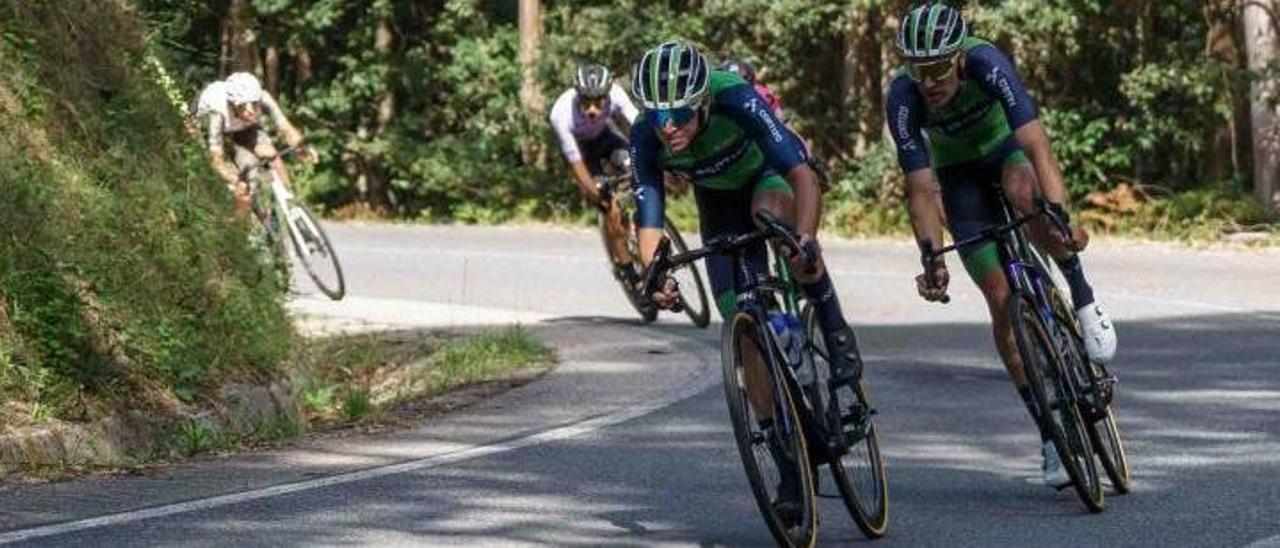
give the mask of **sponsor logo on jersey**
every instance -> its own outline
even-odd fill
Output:
[[[998,88],[1008,108],[1012,108],[1017,106],[1018,102],[1017,98],[1013,91],[1012,86],[999,67],[993,67],[987,75],[985,79],[989,84]]]
[[[905,105],[900,105],[896,114],[895,121],[900,145],[898,147],[904,151],[915,151],[917,146],[910,131],[909,121],[910,109]]]
[[[756,98],[752,98],[744,104],[744,108],[749,112],[764,122],[770,133],[771,137],[775,143],[783,143],[784,137],[771,113],[771,109],[761,104],[760,99]]]

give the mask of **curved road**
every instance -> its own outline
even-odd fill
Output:
[[[675,316],[640,327],[604,268],[600,244],[590,231],[527,228],[492,229],[339,225],[330,228],[349,275],[350,297],[338,304],[304,293],[292,304],[312,329],[461,327],[518,321],[532,326],[560,352],[562,366],[542,380],[411,429],[383,434],[327,437],[257,454],[199,460],[138,477],[106,477],[0,489],[0,541],[48,545],[299,545],[303,544],[713,546],[767,545],[772,542],[755,511],[732,440],[719,383],[717,330],[695,330]],[[907,242],[828,242],[828,255],[846,311],[860,332],[891,476],[892,528],[880,545],[1012,546],[1145,545],[1280,546],[1280,285],[1280,252],[1188,251],[1160,246],[1096,242],[1085,267],[1118,321],[1121,415],[1135,469],[1134,493],[1109,497],[1105,514],[1089,515],[1070,491],[1056,492],[1034,483],[1039,464],[1037,438],[993,351],[980,298],[967,280],[956,283],[950,307],[927,305],[913,296],[917,254]],[[865,543],[836,500],[824,501],[822,546]]]

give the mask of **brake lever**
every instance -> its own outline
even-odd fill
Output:
[[[1074,235],[1071,230],[1068,217],[1064,209],[1060,205],[1049,201],[1042,197],[1037,197],[1035,200],[1039,209],[1039,213],[1045,214],[1050,220],[1055,229],[1062,234],[1069,249],[1075,249]]]
[[[804,267],[803,272],[807,275],[817,274],[817,266],[818,253],[816,241],[813,246],[802,246],[793,228],[767,210],[761,209],[756,214],[757,219],[768,229],[771,234],[782,239],[781,245],[790,250],[792,255],[800,255]]]
[[[659,242],[652,262],[646,267],[643,279],[641,291],[641,298],[646,301],[651,302],[653,293],[656,292],[666,270],[671,247],[671,241],[664,235]]]

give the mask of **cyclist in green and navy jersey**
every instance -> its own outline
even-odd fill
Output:
[[[1041,194],[1064,220],[1069,220],[1065,208],[1068,196],[1043,123],[1037,117],[1037,109],[1008,57],[994,45],[970,36],[961,12],[941,3],[927,2],[903,15],[896,46],[906,65],[894,77],[888,93],[886,116],[907,181],[909,214],[918,239],[941,246],[944,223],[957,241],[1003,223],[998,194],[1003,194],[1021,215],[1035,212],[1034,197]],[[1076,227],[1070,242],[1042,218],[1029,226],[1033,241],[1052,255],[1065,277],[1083,329],[1089,358],[1104,364],[1114,357],[1117,337],[1106,309],[1096,298],[1076,254],[1088,244],[1088,234]],[[985,296],[992,319],[996,345],[1029,411],[1035,413],[1014,341],[1007,305],[1011,291],[1002,271],[995,243],[989,241],[959,250],[967,271]],[[1042,432],[1045,483],[1061,488],[1070,482],[1046,434]],[[944,297],[949,276],[941,258],[932,265],[937,286],[928,286],[923,275],[916,277],[919,293],[931,302]]]
[[[670,172],[693,183],[703,241],[722,236],[748,233],[755,230],[753,213],[763,208],[795,226],[804,251],[792,258],[794,275],[815,307],[819,325],[830,347],[833,381],[855,383],[862,373],[853,332],[843,317],[833,284],[822,262],[816,238],[821,206],[821,191],[814,171],[807,165],[798,139],[777,119],[769,105],[750,84],[734,73],[708,69],[707,60],[692,44],[669,41],[645,53],[634,71],[632,89],[646,110],[632,126],[630,140],[637,206],[636,222],[642,260],[651,261],[662,235],[664,204],[663,171]],[[722,317],[729,318],[736,307],[732,258],[725,256],[712,256],[707,263],[708,277]],[[799,515],[796,478],[783,476],[775,505],[780,515]],[[748,394],[754,408],[764,417],[770,408],[767,390],[751,388],[765,385],[759,378],[748,378]],[[677,302],[678,290],[670,278],[653,297],[656,305],[666,308]],[[755,273],[767,273],[767,250],[763,243],[746,253]],[[758,350],[743,348],[747,361],[760,364]],[[747,366],[748,377],[764,372],[762,368]],[[804,265],[815,264],[817,268],[806,275]]]

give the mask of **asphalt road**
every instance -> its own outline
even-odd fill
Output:
[[[311,326],[415,329],[520,322],[530,325],[560,352],[562,365],[546,378],[482,403],[398,432],[322,439],[260,453],[192,462],[137,477],[97,477],[54,484],[0,486],[0,540],[45,545],[299,545],[303,544],[720,546],[767,545],[772,542],[755,509],[734,447],[719,381],[718,325],[699,331],[672,314],[653,326],[640,326],[607,272],[597,237],[588,231],[526,228],[491,229],[336,225],[330,231],[348,272],[349,298],[337,304],[303,293],[293,305]],[[1086,254],[1086,271],[1118,321],[1119,411],[1134,467],[1134,492],[1108,498],[1105,514],[1089,515],[1071,491],[1056,492],[1035,483],[1039,462],[1037,437],[993,350],[980,297],[966,280],[957,280],[950,306],[928,305],[914,296],[915,251],[909,243],[889,241],[827,242],[825,247],[846,312],[860,333],[890,475],[892,527],[879,545],[1061,546],[1102,545],[1280,547],[1280,253],[1194,250],[1103,241]],[[865,543],[836,500],[824,500],[820,545]]]

